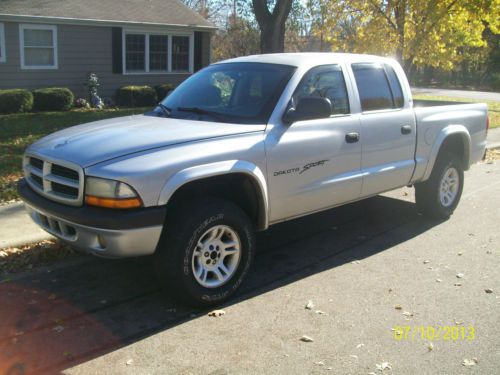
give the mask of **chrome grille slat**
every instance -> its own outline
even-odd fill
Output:
[[[28,183],[35,191],[49,199],[65,204],[77,206],[81,205],[83,200],[83,189],[84,177],[82,168],[72,163],[51,159],[38,155],[25,154],[23,163],[25,176]],[[57,231],[56,227],[50,229]]]
[[[79,182],[74,180],[71,180],[66,178],[51,174],[44,176],[45,179],[54,182],[58,183],[62,185],[66,185],[77,189],[79,188]]]

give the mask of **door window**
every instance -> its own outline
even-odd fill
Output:
[[[295,92],[292,98],[292,105],[296,106],[299,100],[305,97],[317,97],[328,98],[332,105],[332,114],[348,114],[350,111],[347,91],[343,74],[340,66],[336,65],[322,65],[314,68],[307,72]]]
[[[362,111],[368,111],[390,109],[395,108],[395,106],[391,90],[383,66],[379,64],[367,63],[361,63],[357,64],[353,64],[352,67],[361,102]]]

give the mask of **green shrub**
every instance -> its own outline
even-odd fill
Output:
[[[500,90],[500,73],[496,72],[491,75],[490,83],[490,87],[495,90]]]
[[[117,90],[116,98],[118,106],[132,107],[136,107],[153,106],[157,104],[157,96],[156,92],[152,87],[148,86],[124,86]]]
[[[32,109],[33,105],[33,95],[29,91],[21,89],[12,89],[10,90],[0,90],[0,113],[4,114],[9,113],[28,112]]]
[[[156,91],[158,100],[162,100],[168,95],[170,91],[174,90],[176,86],[173,84],[161,84],[154,87],[155,91]]]
[[[44,89],[33,90],[34,104],[34,109],[38,111],[62,111],[69,110],[72,106],[74,102],[74,95],[69,89],[65,88],[44,88]]]

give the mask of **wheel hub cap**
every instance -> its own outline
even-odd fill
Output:
[[[451,168],[447,169],[443,175],[440,186],[440,193],[439,195],[441,204],[445,207],[449,207],[453,204],[457,196],[459,188],[459,176],[458,172],[455,168],[451,167]]]
[[[193,253],[192,260],[192,271],[197,282],[204,287],[209,288],[215,288],[224,285],[235,273],[238,267],[241,255],[241,243],[238,235],[230,226],[218,225],[207,230],[200,238]]]

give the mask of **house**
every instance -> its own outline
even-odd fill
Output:
[[[117,88],[126,85],[154,85],[166,83],[178,84],[192,73],[209,64],[211,35],[216,29],[212,24],[178,0],[0,0],[0,89],[15,88],[34,89],[46,87],[66,87],[72,90],[76,97],[87,97],[86,81],[90,72],[97,74],[101,85],[99,92],[101,97],[113,97]]]

